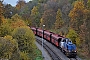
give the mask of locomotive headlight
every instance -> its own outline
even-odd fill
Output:
[[[72,52],[70,50],[67,52]]]
[[[76,50],[73,52],[78,52]]]

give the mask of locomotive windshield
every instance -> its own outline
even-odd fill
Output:
[[[64,40],[63,38],[63,42],[69,43],[73,43],[72,42],[69,38],[65,38]]]

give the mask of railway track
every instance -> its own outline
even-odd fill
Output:
[[[74,58],[68,58],[71,60],[82,60],[78,57]]]
[[[79,60],[76,58],[70,58],[70,60]]]
[[[53,45],[46,41],[47,42],[44,41],[43,47],[45,48],[50,55],[52,59],[53,60],[81,60],[78,56],[75,58],[69,58],[64,55],[60,50],[60,49],[57,48]],[[42,44],[42,40],[41,39],[43,38],[36,37],[37,44],[38,42],[41,46]]]
[[[52,59],[53,60],[62,60],[50,47],[46,44],[44,42],[44,46],[43,46],[47,51],[50,55]],[[37,39],[35,40],[41,45],[42,45],[42,41]]]

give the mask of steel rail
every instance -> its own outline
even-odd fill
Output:
[[[62,60],[50,47],[44,43],[44,47],[50,55],[52,59],[53,60]],[[36,40],[41,46],[42,41],[41,41],[37,39]]]

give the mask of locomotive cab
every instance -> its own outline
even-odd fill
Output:
[[[76,57],[77,53],[76,55],[76,48],[75,44],[73,44],[71,40],[67,38],[65,38],[61,41],[60,48],[61,46],[61,51],[65,54],[66,54],[67,57]]]
[[[76,48],[75,44],[69,43],[67,44],[67,48],[66,55],[69,57],[76,57],[77,53],[76,55]]]

